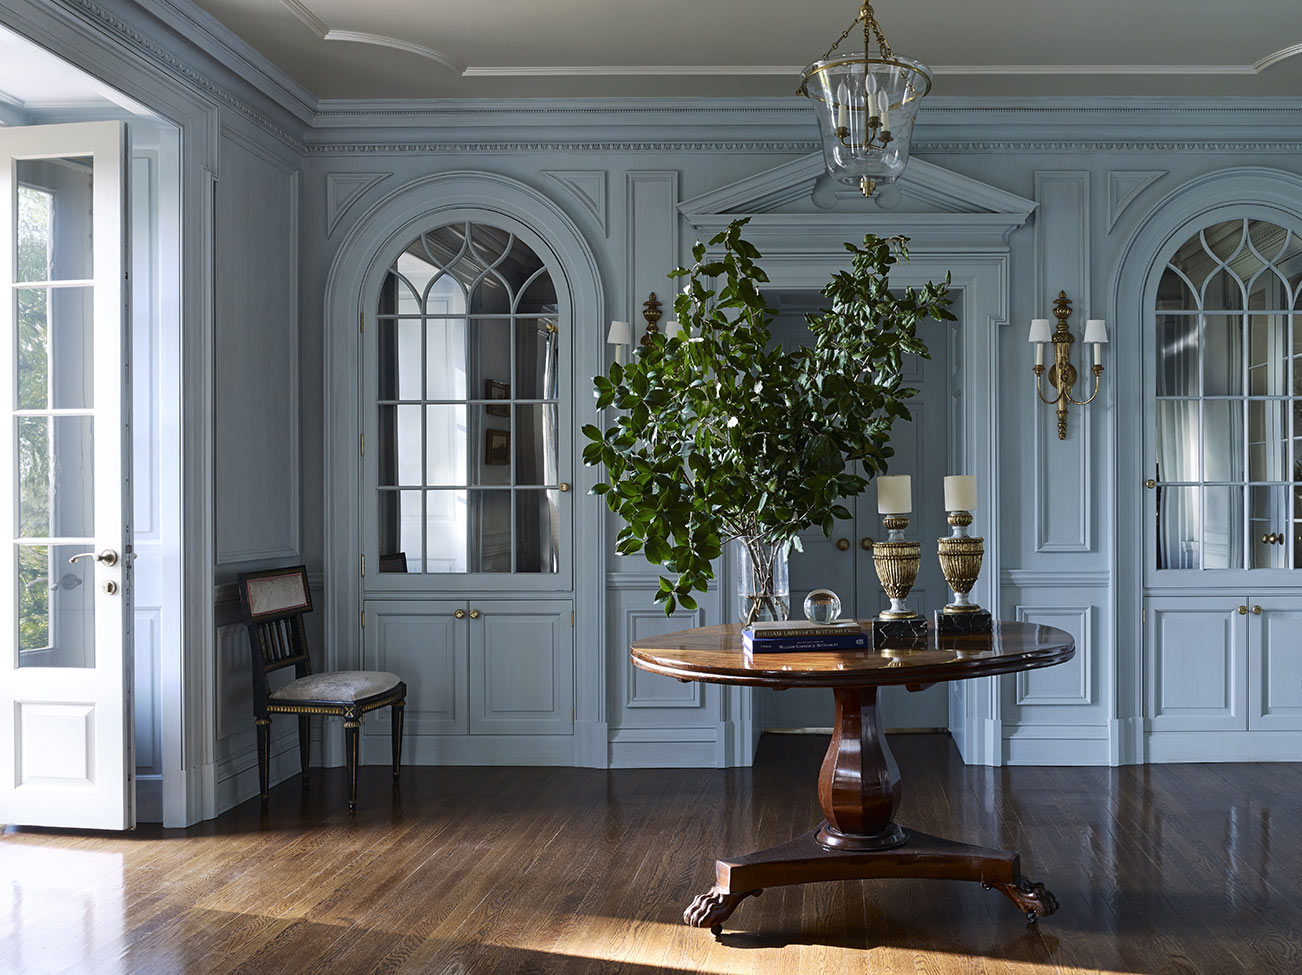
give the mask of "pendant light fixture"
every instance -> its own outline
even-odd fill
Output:
[[[871,4],[864,1],[856,18],[821,59],[811,63],[804,71],[799,92],[810,99],[817,114],[825,163],[833,179],[859,187],[866,198],[879,186],[893,182],[901,176],[907,163],[913,124],[919,102],[932,89],[931,69],[917,60],[894,54],[876,19]],[[863,53],[835,55],[836,49],[862,21],[864,42]]]

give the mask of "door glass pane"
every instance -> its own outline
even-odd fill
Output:
[[[1242,481],[1244,474],[1244,432],[1243,401],[1212,401],[1203,401],[1203,426],[1201,442],[1202,464],[1202,481]]]
[[[1249,487],[1250,504],[1249,517],[1249,545],[1252,556],[1251,568],[1285,568],[1287,552],[1287,511],[1285,504],[1287,495],[1285,486]]]
[[[511,450],[512,434],[510,416],[499,416],[495,411],[509,412],[509,406],[475,406],[470,408],[471,427],[468,441],[474,451],[474,460],[468,464],[472,484],[482,486],[508,486],[512,483]]]
[[[1280,481],[1288,479],[1286,473],[1288,438],[1284,401],[1248,401],[1249,430],[1249,460],[1248,481]]]
[[[380,572],[422,572],[423,547],[422,542],[423,515],[422,510],[422,492],[418,490],[380,491],[378,509],[380,549]]]
[[[1293,508],[1292,543],[1294,568],[1302,568],[1302,487],[1295,486],[1292,488]]]
[[[385,486],[417,486],[423,484],[422,425],[422,407],[415,405],[379,406],[378,427],[378,454],[379,484]]]
[[[433,573],[468,572],[468,523],[467,490],[433,490],[426,493],[426,526],[429,552],[424,571]]]
[[[1157,325],[1157,396],[1195,396],[1199,394],[1197,373],[1199,358],[1198,317],[1190,315],[1158,316]]]
[[[1240,543],[1243,526],[1243,488],[1236,486],[1210,486],[1203,489],[1203,498],[1205,506],[1201,535],[1202,541],[1202,569],[1243,568],[1243,547]]]
[[[379,323],[379,399],[383,401],[403,400],[408,402],[421,400],[421,323],[419,319],[381,319]]]
[[[559,572],[560,492],[556,490],[522,490],[516,492],[516,572]]]
[[[1249,395],[1284,395],[1286,374],[1288,315],[1252,315],[1249,320]]]
[[[89,287],[19,288],[17,296],[18,321],[16,334],[18,374],[17,403],[19,409],[88,409],[93,404],[93,289]]]
[[[17,417],[19,494],[19,534],[24,538],[90,537],[94,535],[93,506],[93,420],[90,416]]]
[[[517,319],[516,356],[517,399],[554,399],[557,395],[557,369],[559,338],[554,318]]]
[[[1226,269],[1221,269],[1212,275],[1204,287],[1203,298],[1203,307],[1210,311],[1221,310],[1242,310],[1246,308],[1246,297],[1241,282]]]
[[[556,484],[559,479],[557,472],[558,442],[558,415],[556,404],[516,406],[515,427],[515,445],[516,484]]]
[[[432,400],[467,399],[467,326],[464,318],[436,318],[427,322],[426,371],[426,398]],[[419,369],[419,354],[411,359],[415,368]]]
[[[474,490],[469,493],[467,527],[469,572],[512,572],[512,513],[511,490]]]
[[[92,157],[86,157],[15,160],[18,195],[17,253],[19,282],[86,280],[93,277],[92,221],[93,213]]]
[[[18,608],[17,627],[18,667],[91,668],[95,666],[94,620],[95,562],[85,558],[70,565],[69,558],[85,549],[80,546],[15,545]]]
[[[1208,315],[1203,317],[1203,357],[1205,365],[1203,394],[1208,396],[1241,395],[1243,391],[1243,315]],[[1189,394],[1197,395],[1197,388],[1190,390]]]
[[[427,462],[425,484],[444,486],[462,486],[467,484],[467,411],[479,409],[462,405],[435,405],[426,407]]]
[[[1158,421],[1158,479],[1162,481],[1197,481],[1199,473],[1198,401],[1168,401],[1157,403]]]
[[[472,320],[467,338],[468,346],[467,355],[468,373],[467,388],[473,396],[481,396],[489,381],[510,385],[512,371],[511,354],[512,325],[510,319],[492,318]]]
[[[1157,548],[1159,569],[1196,569],[1200,567],[1199,550],[1201,489],[1197,487],[1160,487],[1157,492]]]

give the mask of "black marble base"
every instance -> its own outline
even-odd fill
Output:
[[[938,609],[934,614],[934,624],[938,633],[943,634],[958,634],[991,633],[993,620],[991,613],[983,610],[977,612],[948,614]]]
[[[893,620],[872,619],[872,638],[873,646],[878,646],[887,642],[908,641],[926,637],[928,630],[928,621],[923,617],[919,616],[911,619]]]

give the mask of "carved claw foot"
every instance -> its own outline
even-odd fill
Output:
[[[995,888],[1004,894],[1020,909],[1024,912],[1028,921],[1034,922],[1041,917],[1046,917],[1056,912],[1059,906],[1053,894],[1040,883],[1034,883],[1023,877],[1019,877],[1015,882],[1010,884],[994,883],[982,883],[985,889]]]
[[[712,934],[718,935],[721,931],[721,925],[734,911],[743,899],[749,896],[759,896],[762,890],[755,890],[739,893],[728,893],[715,886],[709,891],[696,897],[684,912],[683,919],[687,925],[695,927],[710,927]]]

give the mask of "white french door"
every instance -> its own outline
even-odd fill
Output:
[[[122,830],[134,826],[130,637],[131,613],[130,455],[125,270],[125,134],[121,122],[106,122],[0,129],[0,418],[0,510],[7,522],[5,550],[0,557],[0,822]]]

